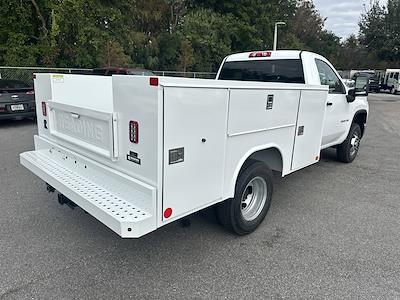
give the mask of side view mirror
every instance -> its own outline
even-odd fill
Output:
[[[365,97],[368,96],[369,88],[369,78],[366,76],[359,76],[355,77],[355,87],[348,90],[347,98],[347,102],[352,103],[350,102],[354,102],[357,96],[361,97]]]
[[[350,88],[348,91],[348,93],[346,97],[347,98],[347,102],[350,103],[355,101],[356,95],[356,89],[354,88]]]

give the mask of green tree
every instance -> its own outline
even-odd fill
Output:
[[[103,46],[98,53],[97,60],[98,66],[105,67],[111,67],[115,66],[120,67],[126,67],[130,65],[130,57],[124,53],[122,46],[116,41],[110,40],[107,43],[107,41],[102,44]]]
[[[362,48],[355,34],[348,37],[342,44],[341,59],[341,64],[342,68],[349,69],[358,69],[367,68],[366,63],[365,56],[365,52]]]
[[[386,42],[383,46],[382,52],[382,56],[387,60],[391,62],[396,62],[398,65],[400,62],[400,0],[388,0],[387,11],[385,18],[385,34]]]
[[[374,0],[369,10],[364,14],[363,14],[359,23],[360,32],[359,35],[359,39],[361,44],[370,51],[375,51],[379,52],[384,43],[386,39],[384,35],[385,25],[385,9],[380,4],[378,0]]]
[[[284,21],[288,23],[296,11],[296,0],[271,0],[267,1],[259,0],[245,0],[241,1],[225,0],[202,0],[198,1],[194,1],[194,6],[210,9],[223,15],[232,15],[235,19],[235,23],[237,40],[234,40],[234,51],[242,51],[260,49],[271,49],[273,45],[273,31],[275,22],[280,21]]]
[[[346,51],[363,56],[364,62],[373,65],[380,65],[379,60],[389,63],[399,61],[399,0],[389,0],[386,8],[380,6],[377,0],[363,16],[360,22],[360,31],[359,42],[353,37],[342,43],[336,35],[324,29],[324,19],[310,0],[246,0],[240,1],[226,0],[27,0],[9,0],[0,2],[0,65],[38,65],[54,67],[92,67],[116,65],[138,66],[153,69],[216,71],[221,61],[226,55],[237,52],[272,48],[274,23],[282,20],[288,25],[280,28],[278,49],[297,49],[314,51],[328,57],[334,63],[341,66],[362,64],[359,56],[346,56]]]
[[[184,21],[180,29],[181,35],[190,42],[194,50],[194,59],[193,68],[197,71],[205,71],[209,72],[217,70],[219,64],[225,56],[231,53],[233,18],[227,15],[222,15],[211,10],[207,9],[196,9],[185,16]]]
[[[163,70],[173,70],[177,67],[182,37],[180,34],[174,33],[164,33],[159,36],[158,40],[159,44],[159,63],[158,67]]]
[[[185,39],[183,40],[182,41],[179,56],[179,64],[178,66],[181,71],[186,72],[188,67],[189,67],[193,64],[194,60],[194,52],[192,47],[190,41],[189,41]]]
[[[0,64],[14,66],[30,66],[38,64],[42,53],[45,49],[46,44],[45,41],[47,30],[40,19],[38,17],[38,13],[33,4],[36,1],[28,1],[10,0],[0,2],[0,10],[2,14],[0,18]],[[47,1],[42,1],[40,3],[44,3]]]

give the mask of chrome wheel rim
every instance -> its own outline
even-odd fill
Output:
[[[351,145],[350,150],[350,155],[353,156],[357,153],[360,145],[360,138],[357,132],[354,132],[350,142]]]
[[[266,202],[268,189],[267,184],[265,179],[261,177],[255,177],[249,182],[243,192],[241,199],[241,211],[243,218],[247,221],[251,221],[257,218],[263,209]]]

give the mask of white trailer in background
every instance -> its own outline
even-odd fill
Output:
[[[295,51],[272,52],[254,52],[231,56],[225,59],[216,80],[129,76],[120,75],[110,77],[82,75],[36,74],[35,87],[38,116],[38,133],[35,137],[35,150],[21,154],[21,163],[66,197],[109,227],[122,237],[139,237],[169,223],[209,206],[219,203],[217,208],[220,222],[240,235],[254,231],[268,212],[272,195],[272,170],[278,171],[284,176],[319,161],[321,148],[338,145],[339,159],[349,162],[356,157],[368,109],[365,97],[355,97],[355,91],[346,89],[340,79],[336,83],[328,69],[317,71],[321,67],[319,60],[331,68],[330,64],[323,58],[314,54]],[[253,74],[248,78],[237,78],[241,62],[251,63],[241,71]],[[254,74],[260,77],[260,82],[254,81]]]

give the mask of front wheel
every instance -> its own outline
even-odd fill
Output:
[[[255,161],[249,164],[245,169],[240,172],[236,185],[234,198],[226,200],[217,206],[217,216],[220,222],[223,226],[239,235],[243,235],[248,234],[254,231],[264,219],[269,209],[271,203],[273,188],[273,180],[272,171],[263,163]]]
[[[337,147],[337,156],[338,160],[343,162],[346,163],[351,163],[356,157],[357,156],[361,140],[361,130],[359,125],[355,123],[353,123],[351,127],[348,135],[346,139],[342,144]]]

